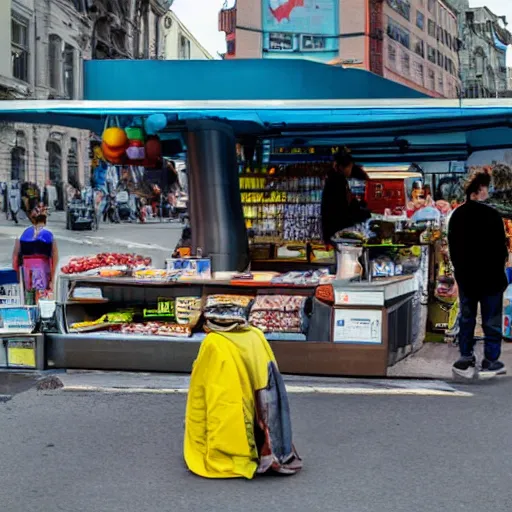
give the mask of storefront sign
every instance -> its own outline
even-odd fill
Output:
[[[335,343],[358,344],[382,344],[382,312],[375,310],[364,310],[336,309],[334,316],[334,327],[333,340]]]
[[[382,292],[374,291],[347,291],[342,289],[340,290],[335,290],[335,305],[368,306],[384,306],[384,295]]]

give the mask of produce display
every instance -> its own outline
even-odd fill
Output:
[[[150,257],[145,257],[140,255],[116,253],[102,253],[94,256],[82,257],[72,257],[66,266],[61,267],[61,272],[65,274],[79,274],[109,267],[122,267],[132,269],[139,267],[150,266],[152,261]]]
[[[131,322],[133,318],[133,313],[129,312],[114,312],[103,315],[95,321],[74,322],[70,327],[71,331],[82,332],[87,332],[101,330],[106,330],[113,325]]]
[[[121,325],[118,331],[124,334],[143,335],[149,335],[177,337],[190,337],[192,333],[192,328],[188,325],[181,325],[173,323],[151,322],[145,323],[130,323]]]
[[[283,332],[296,333],[303,332],[305,315],[304,310],[307,298],[304,296],[280,295],[262,295],[257,296],[251,308],[249,319],[249,323],[265,332]]]

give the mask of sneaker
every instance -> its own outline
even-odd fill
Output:
[[[507,372],[504,364],[500,361],[494,361],[494,362],[484,359],[482,363],[481,369],[479,373],[479,378],[492,378],[501,375],[505,375]]]
[[[476,369],[476,360],[474,356],[472,357],[462,357],[454,363],[452,368],[452,372],[456,375],[465,379],[472,379],[475,377]]]

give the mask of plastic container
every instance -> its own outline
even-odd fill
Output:
[[[503,301],[503,337],[509,340],[512,340],[512,284],[509,284],[504,294]],[[507,270],[507,276],[509,275],[508,268]]]

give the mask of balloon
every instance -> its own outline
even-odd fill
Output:
[[[158,133],[158,132],[166,127],[167,123],[167,119],[165,114],[154,114],[147,117],[145,121],[145,130],[147,134],[154,135]]]

